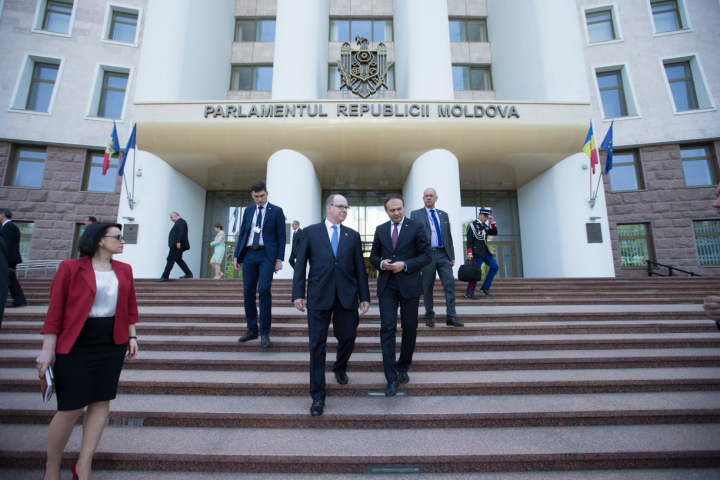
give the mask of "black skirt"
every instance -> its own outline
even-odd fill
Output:
[[[114,317],[92,317],[87,319],[84,326],[70,352],[66,354],[57,354],[54,367],[55,387],[58,411],[69,411],[83,408],[92,403],[113,400],[116,396],[119,379],[127,348],[127,343],[119,345],[114,344]]]

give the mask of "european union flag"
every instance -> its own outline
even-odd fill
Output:
[[[605,168],[604,172],[606,176],[613,167],[613,123],[612,121],[611,126],[606,135],[600,147],[605,151],[607,155]]]

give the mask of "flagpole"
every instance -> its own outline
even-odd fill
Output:
[[[592,186],[593,178],[592,159],[591,158],[590,179],[590,206],[592,210],[594,207],[597,195],[597,189],[594,195]],[[598,145],[597,141],[595,139],[595,135],[596,129],[595,129],[593,120],[591,115],[591,123],[593,134],[593,140],[595,152],[597,156],[599,166],[602,166],[600,159]],[[599,173],[601,179],[602,177],[602,170]]]

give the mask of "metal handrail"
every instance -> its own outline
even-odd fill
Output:
[[[47,277],[47,271],[51,269],[56,272],[59,267],[61,260],[30,260],[30,261],[19,263],[16,267],[16,275],[20,271],[24,269],[24,278],[27,278],[28,271],[33,270],[45,270],[45,277]]]
[[[647,265],[648,269],[648,276],[651,277],[654,275],[664,277],[673,277],[673,271],[678,271],[690,275],[691,277],[698,276],[703,276],[698,274],[684,270],[671,266],[662,264],[648,260],[646,260]],[[665,275],[652,271],[652,264],[660,267],[664,267],[669,269],[668,275]]]

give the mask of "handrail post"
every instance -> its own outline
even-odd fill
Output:
[[[672,266],[668,267],[669,269],[669,276],[672,277],[673,275],[673,267]]]
[[[648,277],[652,277],[652,275],[651,264],[649,260],[646,260],[647,268],[648,272]]]

